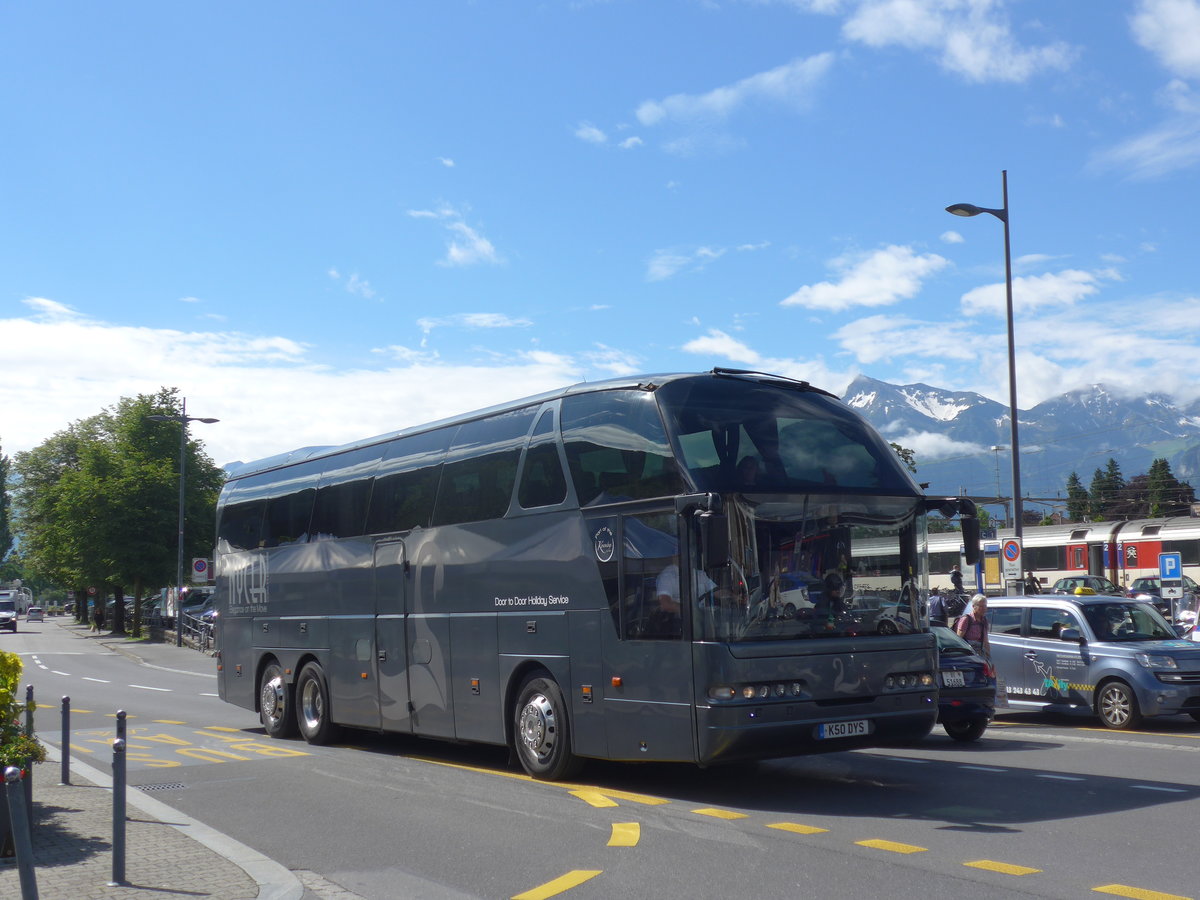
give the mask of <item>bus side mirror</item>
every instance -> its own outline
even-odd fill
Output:
[[[698,515],[700,530],[701,549],[705,568],[712,569],[719,568],[727,565],[729,561],[729,536],[728,519],[723,514],[706,512]]]
[[[965,563],[969,566],[974,566],[978,564],[980,557],[980,524],[978,519],[974,517],[963,517],[960,521],[963,539]]]

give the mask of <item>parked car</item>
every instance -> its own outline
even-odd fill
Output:
[[[44,622],[44,611],[42,607],[32,606],[28,608],[26,615],[26,622]]]
[[[1104,725],[1113,729],[1135,729],[1144,717],[1186,714],[1200,722],[1200,643],[1183,640],[1153,605],[1128,598],[1098,595],[1044,595],[1033,597],[1006,597],[989,599],[991,658],[998,675],[1006,681],[1009,706],[1014,709],[1036,709],[1098,716]]]
[[[1176,600],[1176,607],[1174,611],[1170,600],[1161,597],[1161,580],[1159,576],[1149,576],[1137,578],[1130,585],[1127,596],[1152,602],[1167,618],[1174,618],[1175,613],[1184,610],[1192,611],[1196,609],[1197,597],[1200,597],[1200,584],[1187,575],[1182,576],[1183,597]]]
[[[1104,576],[1088,575],[1076,575],[1058,579],[1051,588],[1049,593],[1060,594],[1073,594],[1076,588],[1089,588],[1097,594],[1116,596],[1126,596],[1126,591]]]
[[[18,615],[15,601],[10,599],[0,599],[0,628],[9,628],[14,634],[17,630],[17,621]]]
[[[996,670],[991,663],[977,655],[971,646],[947,627],[935,626],[930,628],[936,637],[939,655],[939,683],[938,722],[952,739],[965,742],[979,740],[994,716],[996,704],[1004,698],[998,698]]]

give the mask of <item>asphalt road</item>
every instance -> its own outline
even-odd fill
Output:
[[[159,647],[141,664],[49,621],[0,638],[0,648],[21,652],[38,702],[38,733],[57,743],[61,695],[72,699],[72,753],[102,767],[110,760],[116,710],[127,710],[130,783],[301,873],[317,897],[505,898],[776,897],[860,898],[885,890],[889,898],[1117,896],[1159,898],[1198,896],[1191,854],[1200,813],[1200,725],[1185,717],[1154,721],[1137,733],[1115,733],[1092,722],[1022,713],[1002,716],[977,744],[956,744],[937,729],[922,745],[893,751],[855,751],[708,770],[687,766],[590,764],[575,784],[534,783],[509,765],[504,748],[463,746],[353,732],[330,748],[266,738],[253,714],[218,701],[211,659],[189,650]]]

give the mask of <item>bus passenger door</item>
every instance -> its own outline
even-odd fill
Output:
[[[688,632],[688,587],[679,583],[679,552],[674,509],[623,515],[619,520],[619,576],[608,583],[612,620],[602,625],[604,718],[610,758],[619,760],[688,761],[695,760],[691,644],[684,639]],[[672,601],[659,601],[660,587],[669,595],[684,590],[678,613]],[[605,526],[597,520],[593,533]]]
[[[407,621],[408,601],[405,547],[402,541],[390,541],[377,544],[374,553],[375,591],[375,646],[381,728],[386,731],[408,732],[412,730],[411,701],[408,671],[408,652]]]

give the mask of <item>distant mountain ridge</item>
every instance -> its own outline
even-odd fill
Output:
[[[1075,471],[1086,490],[1096,469],[1105,467],[1109,458],[1116,459],[1126,480],[1146,472],[1154,458],[1166,458],[1175,476],[1200,488],[1200,401],[1183,408],[1163,394],[1126,398],[1098,384],[1047,400],[1027,410],[1018,410],[1022,495],[1028,498],[1065,497],[1067,477]],[[918,465],[917,480],[929,483],[930,493],[985,497],[1011,495],[1008,406],[969,391],[954,391],[923,384],[896,385],[859,375],[848,387],[842,398],[893,442],[913,450]]]

